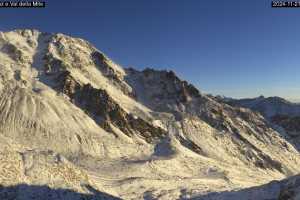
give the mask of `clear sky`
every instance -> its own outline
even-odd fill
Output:
[[[270,96],[280,96],[290,99],[300,101],[300,8],[271,8],[271,0],[146,0],[48,0],[46,9],[0,9],[0,30],[4,31],[19,28],[33,28],[48,32],[59,32],[83,38],[89,41],[115,61],[125,67],[133,67],[139,69],[147,67],[174,70],[181,78],[189,81],[206,93],[219,94],[234,97],[252,97],[261,95]]]

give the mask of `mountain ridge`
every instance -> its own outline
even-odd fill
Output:
[[[253,186],[288,177],[299,173],[297,166],[300,162],[299,153],[290,142],[284,139],[268,122],[263,116],[248,109],[229,105],[202,93],[192,85],[176,76],[174,72],[168,71],[123,69],[86,41],[61,34],[48,34],[33,30],[18,30],[0,34],[0,132],[10,146],[13,140],[19,147],[18,152],[26,152],[30,150],[40,158],[45,158],[44,152],[51,152],[66,161],[72,170],[67,174],[62,170],[61,176],[76,176],[77,170],[82,174],[83,180],[97,190],[125,199],[140,199],[144,198],[177,199],[184,194],[191,197],[209,193]],[[25,168],[29,171],[33,169],[42,171],[41,175],[33,179],[34,170],[30,173],[19,172],[25,179],[15,181],[20,184],[25,180],[30,184],[39,184],[72,189],[82,193],[87,190],[78,183],[79,178],[69,181],[51,184],[52,179],[45,177],[43,165],[56,165],[55,158],[39,163],[29,157],[27,162],[20,162],[20,169]],[[12,150],[18,156],[17,150]]]

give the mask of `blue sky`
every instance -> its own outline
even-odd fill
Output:
[[[271,0],[217,0],[213,1],[201,0],[82,0],[48,0],[46,9],[0,9],[0,30],[4,31],[19,28],[33,28],[48,32],[59,32],[83,38],[89,41],[115,61],[123,66],[141,69],[148,67],[173,70],[182,78],[194,84],[204,92],[235,97],[252,97],[261,95],[270,96],[281,96],[293,100],[300,100],[300,8],[271,8]]]

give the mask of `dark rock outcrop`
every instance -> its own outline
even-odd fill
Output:
[[[300,116],[295,116],[279,115],[275,115],[277,116],[273,116],[271,119],[272,122],[282,127],[289,133],[290,133],[290,136],[295,137],[300,136]],[[295,134],[292,134],[293,133]]]
[[[6,52],[9,56],[10,58],[18,62],[24,62],[26,60],[21,50],[20,50],[15,46],[13,44],[7,43],[2,47],[1,51]]]
[[[133,98],[135,98],[135,95],[128,87],[123,81],[123,77],[122,76],[119,72],[115,70],[108,64],[109,60],[104,56],[104,54],[98,51],[94,51],[93,53],[92,51],[91,58],[92,60],[97,67],[102,73],[102,74],[110,80],[112,84],[119,88],[123,93]]]
[[[156,139],[164,137],[168,133],[160,128],[156,127],[142,119],[126,112],[113,100],[105,90],[99,89],[94,88],[91,84],[85,84],[83,85],[78,82],[71,76],[70,72],[66,71],[60,74],[57,79],[58,83],[59,83],[57,89],[61,92],[67,95],[73,103],[82,109],[90,116],[103,128],[109,132],[114,132],[110,125],[111,124],[117,127],[124,133],[129,136],[136,134],[140,135],[148,142],[152,142]]]

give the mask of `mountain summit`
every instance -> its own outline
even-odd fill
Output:
[[[116,64],[87,41],[62,34],[43,33],[36,30],[16,30],[0,33],[0,129],[1,145],[0,184],[6,187],[25,183],[29,185],[43,185],[53,189],[61,188],[75,191],[83,195],[99,191],[95,197],[101,199],[100,193],[110,194],[105,198],[140,199],[171,199],[204,198],[212,192],[221,192],[255,186],[282,179],[299,173],[300,157],[296,148],[280,135],[261,114],[248,109],[224,103],[202,93],[191,84],[178,78],[174,72],[168,71],[125,69]],[[275,191],[265,190],[265,197],[259,192],[245,193],[254,199],[276,198],[283,194],[280,188]],[[16,197],[26,200],[18,190],[6,194],[8,198]],[[52,199],[66,199],[63,193]],[[40,194],[32,193],[32,198]]]

